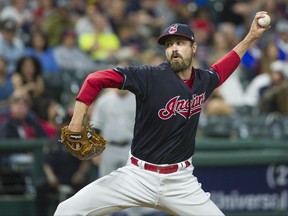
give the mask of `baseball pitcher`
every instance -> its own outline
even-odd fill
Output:
[[[269,27],[261,27],[258,23],[258,19],[263,18],[268,12],[260,11],[255,15],[248,33],[243,40],[221,59],[208,69],[201,69],[193,67],[193,57],[196,53],[197,47],[193,31],[185,24],[175,23],[165,29],[158,39],[158,43],[165,48],[166,61],[156,67],[147,65],[120,67],[95,72],[88,75],[76,99],[73,116],[62,137],[62,142],[65,142],[65,137],[69,136],[69,132],[73,133],[68,142],[73,146],[73,150],[81,150],[86,144],[82,143],[83,129],[83,120],[89,107],[103,88],[115,88],[128,90],[135,94],[136,100],[136,114],[133,138],[129,157],[126,165],[99,179],[86,186],[72,197],[58,205],[55,216],[71,215],[106,215],[127,208],[140,206],[158,209],[173,215],[216,216],[224,215],[221,211],[212,201],[209,193],[205,192],[193,174],[193,157],[195,145],[195,136],[200,113],[203,105],[214,89],[222,84],[233,72],[238,66],[242,57],[247,50]],[[95,135],[90,132],[88,138]],[[88,159],[92,154],[87,157],[79,157]],[[100,153],[104,149],[102,144]]]

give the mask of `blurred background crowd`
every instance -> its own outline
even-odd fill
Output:
[[[149,64],[156,65],[164,61],[163,48],[157,44],[157,39],[162,30],[172,23],[176,22],[189,24],[195,33],[198,49],[193,61],[194,67],[207,68],[231,50],[244,36],[249,29],[252,19],[257,11],[263,10],[268,12],[272,20],[271,27],[246,53],[234,74],[220,87],[216,89],[203,108],[198,135],[205,137],[260,138],[285,139],[288,135],[288,0],[119,0],[0,0],[0,139],[13,138],[30,139],[44,137],[58,140],[60,127],[69,122],[75,98],[85,77],[92,72],[121,65]],[[86,165],[77,164],[73,172],[87,172]],[[22,162],[30,159],[17,154],[16,161],[20,158]],[[51,147],[46,152],[56,152],[58,147]],[[55,178],[50,177],[50,185],[57,184]],[[49,176],[51,169],[44,167]],[[46,162],[54,161],[50,155]]]
[[[252,18],[257,10],[266,10],[272,18],[271,29],[264,34],[262,38],[249,49],[242,60],[240,66],[237,70],[224,85],[218,88],[206,104],[200,126],[207,129],[205,133],[212,136],[214,132],[209,130],[208,124],[220,120],[206,117],[213,116],[228,116],[228,122],[233,123],[235,118],[231,121],[230,117],[246,114],[256,116],[269,114],[270,118],[257,118],[268,123],[279,121],[279,116],[288,114],[287,82],[288,72],[287,62],[288,48],[288,0],[282,0],[179,0],[112,0],[3,0],[0,4],[0,86],[1,90],[0,97],[1,122],[6,119],[8,113],[13,112],[13,104],[27,103],[30,116],[37,116],[48,137],[54,133],[57,122],[61,120],[59,115],[67,112],[71,107],[82,83],[87,74],[102,69],[113,67],[117,65],[138,64],[147,64],[156,65],[163,61],[163,48],[157,45],[157,38],[163,29],[174,22],[188,23],[195,33],[198,46],[197,54],[194,59],[195,67],[207,68],[224,55],[238,43],[249,29]],[[242,127],[242,134],[237,127],[236,132],[230,131],[229,135],[249,136]],[[38,136],[38,133],[29,131],[26,136]],[[282,136],[286,132],[282,130],[274,136]]]

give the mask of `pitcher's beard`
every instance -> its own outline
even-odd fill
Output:
[[[190,67],[190,66],[192,62],[192,57],[191,59],[187,59],[186,61],[182,59],[179,61],[174,61],[170,59],[169,58],[168,63],[174,72],[177,73],[185,70]]]

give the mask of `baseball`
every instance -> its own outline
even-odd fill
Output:
[[[263,27],[264,28],[268,27],[270,25],[271,21],[271,19],[269,15],[265,14],[263,18],[258,19],[258,22],[259,26]]]

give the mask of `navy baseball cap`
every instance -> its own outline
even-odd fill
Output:
[[[193,31],[190,28],[187,24],[175,23],[166,28],[158,39],[158,43],[161,45],[164,45],[167,38],[171,36],[178,36],[186,38],[191,41],[194,42],[195,39]]]

